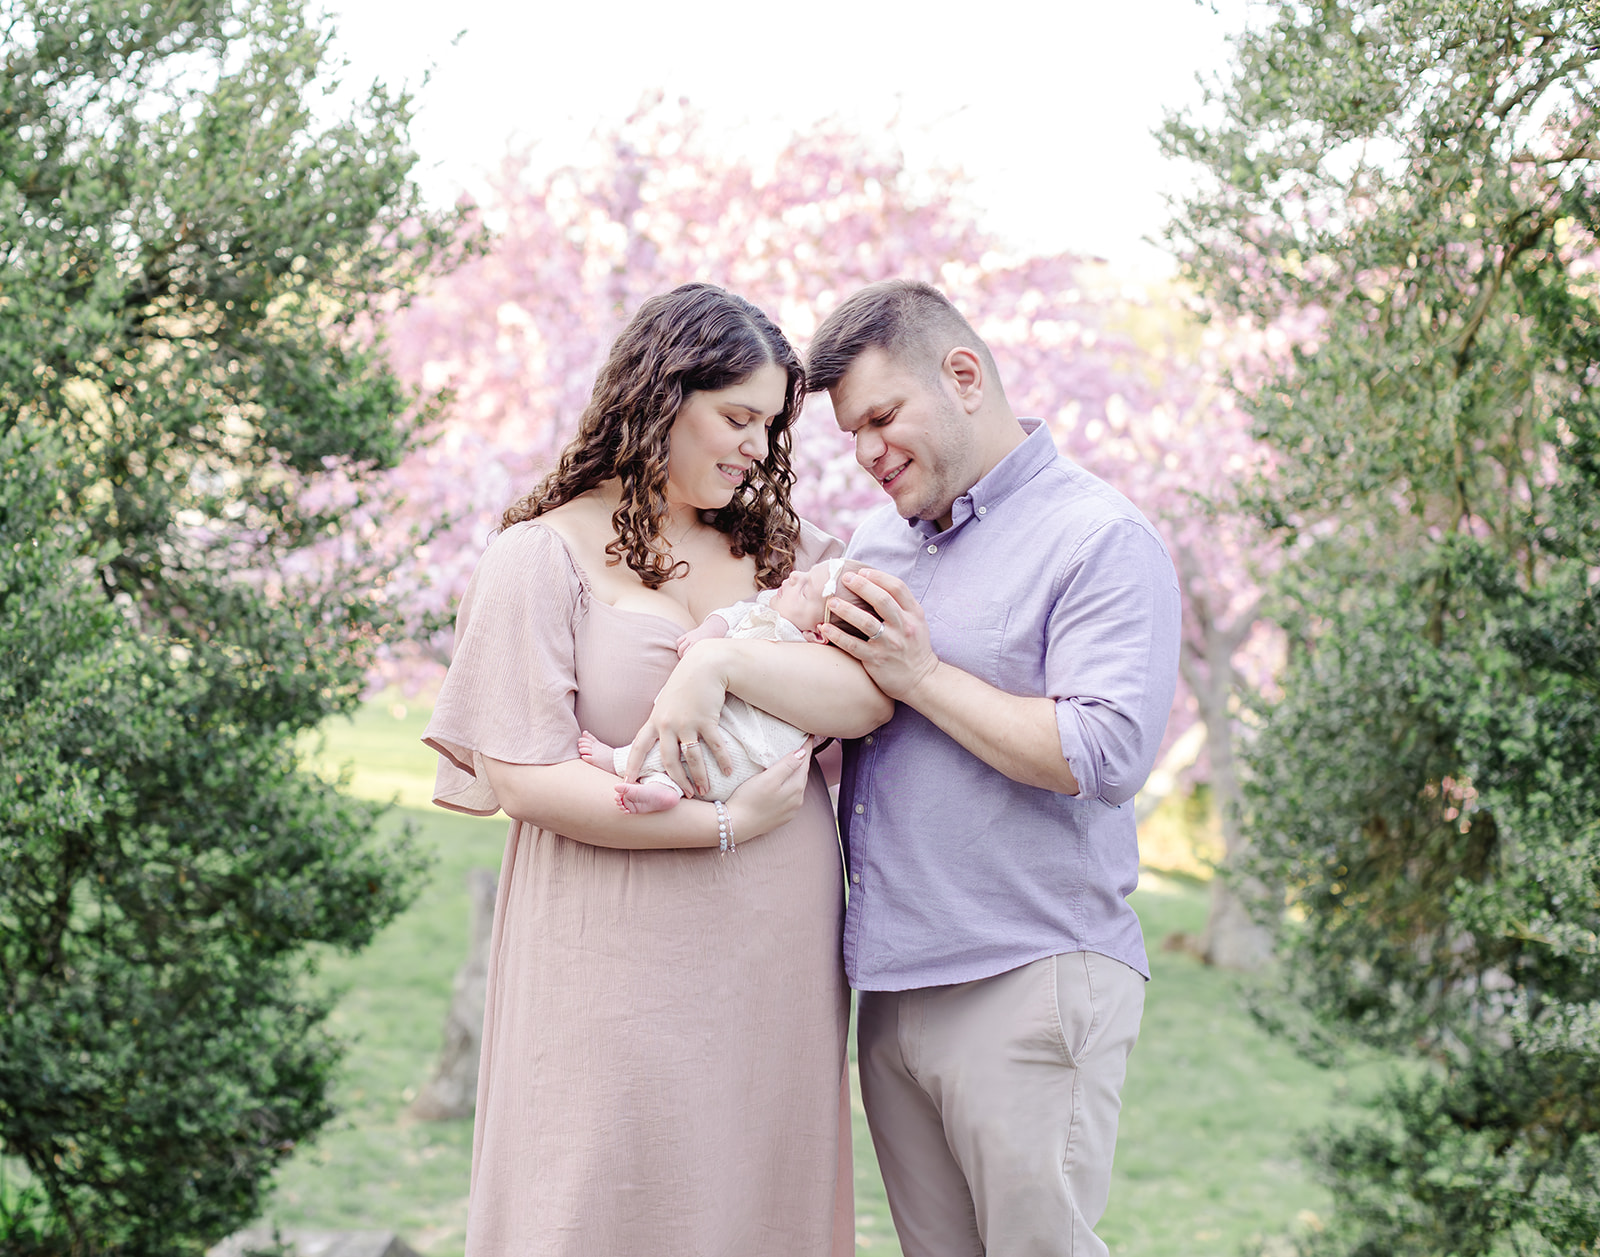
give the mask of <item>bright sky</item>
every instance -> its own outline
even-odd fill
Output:
[[[350,86],[378,78],[417,89],[420,110],[413,131],[424,189],[439,201],[477,189],[508,148],[531,145],[536,165],[551,168],[580,159],[584,141],[596,128],[623,120],[647,90],[661,88],[702,111],[709,136],[759,161],[793,132],[831,115],[899,146],[912,170],[959,166],[973,179],[969,194],[991,229],[1013,247],[1100,255],[1129,277],[1150,278],[1170,270],[1164,254],[1140,238],[1158,235],[1166,219],[1163,193],[1181,189],[1184,175],[1164,161],[1151,134],[1166,110],[1199,102],[1196,74],[1215,75],[1228,61],[1227,35],[1243,27],[1248,0],[905,0],[816,0],[783,6],[740,0],[531,0],[322,0],[341,32],[336,48],[350,59]]]

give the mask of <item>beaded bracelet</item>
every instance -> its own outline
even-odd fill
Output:
[[[713,800],[718,822],[719,852],[725,854],[736,850],[732,822],[723,802]]]

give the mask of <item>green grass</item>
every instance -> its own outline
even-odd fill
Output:
[[[434,756],[417,741],[426,713],[387,702],[367,704],[354,720],[329,727],[319,757],[329,772],[350,763],[352,791],[403,802],[389,823],[410,819],[439,858],[432,881],[415,906],[359,957],[328,962],[324,977],[342,991],[332,1028],[353,1040],[338,1092],[343,1118],[283,1168],[265,1218],[284,1227],[394,1228],[426,1257],[456,1257],[462,1252],[471,1143],[471,1122],[413,1122],[402,1111],[432,1069],[455,970],[465,955],[468,907],[464,875],[473,866],[498,868],[506,822],[462,817],[427,806]],[[1207,887],[1191,878],[1148,876],[1133,900],[1145,927],[1153,969],[1140,1042],[1130,1064],[1110,1207],[1098,1230],[1118,1257],[1231,1257],[1259,1245],[1279,1251],[1283,1235],[1326,1214],[1326,1195],[1309,1181],[1296,1152],[1300,1133],[1335,1112],[1341,1092],[1371,1086],[1372,1069],[1350,1078],[1315,1069],[1257,1028],[1244,1011],[1235,979],[1158,945],[1174,931],[1197,933],[1205,922]],[[858,1098],[854,1135],[858,1248],[867,1254],[899,1254]]]
[[[1207,967],[1185,953],[1161,950],[1160,941],[1176,932],[1197,934],[1204,928],[1210,887],[1147,873],[1133,899],[1145,932],[1152,970],[1140,1040],[1129,1065],[1110,1205],[1098,1232],[1118,1257],[1230,1257],[1243,1251],[1288,1252],[1287,1234],[1319,1225],[1328,1210],[1328,1194],[1311,1182],[1297,1151],[1302,1133],[1336,1115],[1345,1096],[1365,1094],[1378,1080],[1378,1068],[1369,1062],[1348,1073],[1324,1071],[1298,1058],[1288,1044],[1261,1031],[1244,1010],[1239,977]]]

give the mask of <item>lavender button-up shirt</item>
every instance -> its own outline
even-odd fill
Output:
[[[1077,797],[1020,784],[989,767],[905,703],[872,735],[845,743],[839,814],[851,873],[843,949],[850,981],[859,990],[903,990],[986,978],[1051,954],[1088,950],[1114,958],[1149,976],[1140,925],[1126,898],[1137,884],[1138,854],[1132,798],[1146,779],[1161,741],[1176,684],[1180,602],[1173,565],[1156,531],[1126,498],[1061,455],[1039,420],[1022,421],[1030,436],[953,505],[952,526],[901,520],[890,506],[871,515],[854,534],[847,554],[905,580],[927,615],[932,646],[939,658],[1008,693],[1053,698],[1061,750],[1081,788]]]

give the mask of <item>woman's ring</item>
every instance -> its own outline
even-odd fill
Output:
[[[699,739],[685,741],[681,744],[684,749],[699,747]]]

